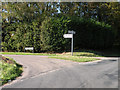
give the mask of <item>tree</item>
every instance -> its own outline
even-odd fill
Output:
[[[3,7],[2,14],[2,22],[2,43],[4,50],[6,50],[23,51],[25,46],[33,46],[35,50],[35,52],[40,52],[41,50],[41,46],[43,45],[40,40],[40,38],[44,40],[44,39],[41,35],[41,28],[43,31],[45,27],[49,27],[42,24],[49,21],[46,20],[46,17],[52,18],[56,24],[56,22],[58,22],[53,19],[54,18],[58,19],[59,16],[58,24],[59,23],[61,26],[63,21],[59,22],[59,21],[62,16],[69,17],[73,16],[76,17],[90,19],[94,19],[100,22],[104,22],[110,24],[114,30],[115,34],[116,32],[116,39],[115,44],[116,44],[120,45],[120,35],[119,37],[120,31],[120,25],[119,27],[120,21],[120,3],[106,2],[82,2],[58,2],[34,2],[30,3],[30,2],[9,2],[5,3],[2,3],[2,9]],[[75,26],[77,25],[76,23],[73,27],[77,28],[79,26]],[[59,30],[62,26],[61,27],[57,26],[56,28]],[[48,26],[53,28],[54,24],[52,23],[53,26]],[[20,38],[20,36],[22,37],[24,38]],[[51,19],[50,22],[52,22]],[[88,27],[85,25],[84,25],[84,26]],[[46,31],[48,30],[46,29],[45,29]]]
[[[68,44],[68,39],[64,39],[63,37],[63,33],[64,34],[68,32],[67,23],[68,25],[69,21],[67,18],[63,17],[59,18],[47,18],[42,22],[41,29],[40,37],[41,41],[41,49],[44,51],[58,51],[60,52],[66,49],[68,46],[65,45]]]

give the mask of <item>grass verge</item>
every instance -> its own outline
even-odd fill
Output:
[[[80,56],[85,57],[104,57],[101,55],[97,54],[94,52],[88,52],[82,51],[84,52],[74,52],[73,55],[75,56],[82,57]],[[69,53],[65,53],[64,55],[71,55],[70,51]]]
[[[54,55],[56,54],[44,53],[32,53],[20,52],[1,52],[0,54],[1,54],[5,55],[3,54],[10,55],[40,55],[49,56]]]
[[[31,53],[17,52],[2,52],[1,54],[15,55],[42,55],[50,57],[48,58],[53,58],[66,60],[70,60],[78,62],[88,62],[98,60],[98,59],[92,57],[103,57],[95,52],[89,52],[85,51],[87,52],[83,51],[81,52],[75,52],[73,53],[74,57],[73,55],[72,57],[70,52],[66,53],[51,53],[53,54],[49,53]]]
[[[0,54],[13,55],[41,55],[48,56],[52,56],[61,55],[59,54],[64,55],[70,55],[71,53],[70,52],[66,53],[28,53],[24,52],[26,53],[22,52],[1,52]],[[93,57],[103,57],[101,55],[91,52],[73,52],[74,56],[80,56]]]
[[[77,62],[88,62],[98,60],[98,59],[90,57],[82,57],[76,56],[64,55],[58,55],[54,56],[49,56],[49,58],[54,58],[58,59],[69,60]]]
[[[16,63],[13,59],[9,58],[3,57],[7,59],[7,61],[5,60],[1,60],[0,63],[1,72],[0,73],[1,73],[0,78],[1,79],[0,82],[2,85],[10,81],[15,79],[17,77],[21,75],[22,71],[22,66]],[[13,63],[8,63],[11,62]]]

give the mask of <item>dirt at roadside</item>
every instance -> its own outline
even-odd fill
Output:
[[[2,61],[4,61],[6,63],[10,64],[14,64],[15,62],[11,60],[10,59],[3,56],[2,55],[2,59],[1,57]]]

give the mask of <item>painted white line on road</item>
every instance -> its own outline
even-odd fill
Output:
[[[78,63],[81,64],[91,64],[99,62],[103,61],[102,60],[98,60],[96,61],[86,62]]]
[[[46,74],[58,71],[61,69],[63,68],[61,68],[59,69],[51,70],[41,73],[37,75],[32,76],[29,78],[24,79],[24,80],[32,78],[37,78],[35,77],[46,75]]]
[[[99,60],[88,62],[81,62],[78,64],[91,64],[103,61],[104,60],[118,60],[120,58],[118,57],[94,57],[97,59],[101,59]]]
[[[34,78],[45,75],[49,73],[56,72],[54,71],[58,71],[62,68],[59,69],[51,70],[41,73],[37,75],[32,76],[28,78],[24,78],[24,80],[22,77],[18,77],[18,79],[14,80],[13,81],[6,84],[0,87],[1,88],[5,88],[3,87],[8,86],[15,83],[20,82],[24,82],[22,81],[27,80],[33,78]]]

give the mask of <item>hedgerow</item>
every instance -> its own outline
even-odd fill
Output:
[[[22,23],[20,22],[14,23],[4,28],[2,35],[2,50],[5,51],[16,51],[23,52],[25,47],[34,47],[34,52],[44,52],[42,51],[49,52],[54,52],[58,51],[60,52],[70,50],[70,39],[67,39],[63,38],[63,35],[69,32],[67,31],[69,30],[73,30],[77,33],[74,36],[74,48],[77,49],[81,48],[98,49],[103,49],[107,48],[112,47],[114,41],[115,35],[111,26],[103,22],[99,22],[93,19],[80,18],[80,17],[73,16],[71,17],[60,16],[58,17],[46,17],[41,23],[38,21],[34,20],[33,22],[29,23]]]

